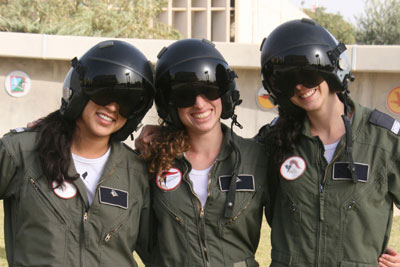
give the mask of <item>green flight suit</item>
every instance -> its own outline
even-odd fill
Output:
[[[145,165],[140,161],[135,153],[124,144],[115,142],[111,144],[111,152],[98,185],[92,205],[89,207],[85,185],[80,177],[72,183],[77,195],[65,197],[56,195],[56,191],[49,185],[41,169],[37,151],[37,132],[24,132],[16,134],[8,134],[0,140],[0,198],[4,200],[5,222],[5,239],[7,259],[10,266],[53,266],[80,267],[109,266],[137,266],[132,254],[133,250],[138,250],[143,256],[147,248],[150,205],[149,185]],[[70,170],[70,174],[77,173],[72,162]]]
[[[242,138],[235,135],[234,140],[241,153],[241,162],[237,184],[236,196],[232,219],[224,217],[227,194],[235,160],[235,154],[230,143],[232,139],[230,129],[223,125],[224,138],[222,148],[209,173],[208,197],[203,209],[197,196],[194,192],[192,183],[189,177],[191,165],[185,158],[178,158],[175,165],[169,171],[165,182],[160,182],[157,177],[153,182],[153,206],[157,220],[157,234],[159,246],[152,255],[152,263],[145,266],[192,267],[220,267],[225,266],[234,267],[259,266],[254,257],[259,241],[263,214],[269,200],[266,185],[266,158],[263,146],[252,140]]]
[[[372,111],[353,102],[355,112],[352,121],[352,155],[357,169],[358,182],[354,183],[347,168],[348,158],[346,154],[346,136],[342,137],[336,148],[332,161],[328,164],[324,156],[324,146],[319,138],[311,136],[309,121],[305,118],[303,132],[293,154],[288,156],[286,161],[280,166],[279,181],[274,209],[271,237],[272,247],[272,267],[288,266],[365,267],[378,266],[377,259],[385,249],[388,242],[392,222],[393,204],[400,205],[400,151],[399,124],[394,119],[393,128],[389,129],[370,122]]]

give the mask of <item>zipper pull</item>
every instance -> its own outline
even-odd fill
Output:
[[[105,238],[105,240],[104,238],[105,242],[108,242],[109,241],[111,237],[111,233],[108,233]]]
[[[88,219],[88,213],[85,211],[83,218],[83,222],[86,222]]]
[[[202,207],[200,211],[200,218],[203,218],[204,216],[204,208]]]
[[[320,185],[320,193],[323,193],[323,188],[324,190],[322,183]]]

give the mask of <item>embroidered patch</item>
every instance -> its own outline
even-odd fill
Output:
[[[254,177],[253,175],[245,174],[239,174],[236,179],[236,191],[255,191],[255,186]],[[233,175],[223,175],[218,178],[219,180],[219,186],[221,191],[229,191],[229,187],[231,182],[232,176]]]
[[[280,172],[282,177],[287,180],[294,180],[301,176],[305,171],[306,169],[306,164],[303,158],[302,158],[298,156],[292,156],[284,161],[280,168]]]
[[[12,129],[11,128],[10,132],[15,134],[16,133],[20,133],[24,132],[28,130],[28,128],[24,127],[20,127]]]
[[[75,185],[72,183],[68,181],[64,181],[62,185],[58,187],[57,188],[58,183],[55,181],[53,181],[52,184],[53,192],[59,197],[65,199],[71,199],[75,197],[77,193],[77,189]]]
[[[351,172],[348,168],[348,162],[335,162],[333,168],[333,175],[332,179],[335,180],[352,180]],[[369,166],[368,164],[358,163],[354,163],[357,177],[359,182],[366,182],[368,181],[369,171]]]
[[[126,191],[121,190],[113,188],[102,186],[100,186],[99,191],[99,193],[100,203],[119,207],[126,209],[128,208],[128,197],[129,193]]]
[[[156,180],[157,186],[161,189],[165,191],[170,191],[176,189],[180,184],[182,180],[182,174],[180,170],[176,168],[171,168],[167,171],[161,171],[157,176]]]

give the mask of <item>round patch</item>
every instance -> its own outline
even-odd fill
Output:
[[[31,85],[31,80],[28,75],[24,72],[20,71],[14,71],[10,73],[6,76],[5,83],[5,88],[7,92],[10,96],[17,97],[22,97],[26,95],[30,91]]]
[[[259,107],[263,110],[270,110],[274,108],[276,106],[271,102],[269,93],[262,87],[258,90],[257,97],[257,103]]]
[[[64,181],[62,185],[58,187],[56,186],[58,185],[56,181],[53,181],[52,183],[52,187],[55,194],[59,197],[65,199],[70,199],[76,196],[77,192],[77,190],[76,186],[72,183],[68,181]]]
[[[176,168],[171,168],[167,171],[162,171],[157,175],[157,179],[156,182],[159,188],[165,191],[169,191],[173,190],[178,187],[182,180],[182,174],[180,170]]]
[[[280,171],[282,177],[287,180],[294,180],[301,176],[303,174],[306,169],[306,164],[303,158],[302,158],[298,156],[294,156],[285,160],[281,166]]]
[[[386,101],[387,109],[388,107],[389,111],[397,115],[399,115],[400,113],[400,87],[395,87],[388,93]]]

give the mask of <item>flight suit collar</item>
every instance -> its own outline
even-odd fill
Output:
[[[229,127],[222,123],[221,122],[221,127],[223,134],[223,142],[221,148],[221,150],[217,156],[216,161],[222,161],[229,157],[233,152],[233,149],[230,143],[231,139],[232,141],[232,136],[231,131]],[[182,155],[178,155],[180,156],[177,156],[177,161],[175,165],[177,167],[181,169],[181,170],[185,170],[185,166],[184,161],[189,168],[189,172],[191,169],[191,165],[189,161]],[[235,137],[237,138],[236,134]]]
[[[223,136],[223,141],[220,153],[218,155],[216,160],[218,161],[222,161],[229,157],[233,152],[233,149],[230,143],[232,139],[231,129],[227,126],[225,124],[221,123],[221,127],[224,137]],[[233,137],[235,138],[236,137],[237,139],[237,136]]]
[[[352,139],[354,140],[359,132],[360,130],[361,122],[363,118],[363,107],[350,99],[349,102],[350,106],[353,108],[352,129]],[[307,116],[304,117],[303,125],[302,134],[307,137],[312,139],[315,138],[311,135],[310,128],[310,122]]]

